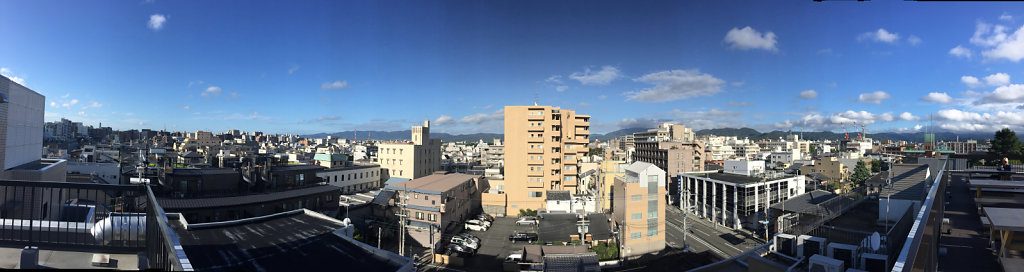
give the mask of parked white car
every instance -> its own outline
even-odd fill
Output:
[[[517,226],[518,225],[533,225],[538,224],[538,220],[534,217],[523,217],[516,221]]]
[[[453,236],[450,242],[453,244],[459,244],[467,247],[475,251],[479,249],[479,244],[478,242],[471,239],[465,239],[461,237],[457,236]]]
[[[467,220],[465,223],[465,229],[477,231],[485,231],[488,229],[488,225],[486,225],[480,221],[478,220]]]

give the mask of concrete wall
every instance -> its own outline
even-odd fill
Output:
[[[42,157],[42,149],[44,118],[45,96],[31,90],[4,77],[0,77],[0,93],[8,97],[8,103],[0,103],[0,146],[0,153],[4,153],[1,163],[3,169],[9,169],[27,163],[38,160]]]

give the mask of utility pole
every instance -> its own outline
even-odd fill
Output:
[[[382,228],[380,227],[378,227],[378,248],[381,248],[381,238]]]
[[[434,241],[434,228],[433,224],[430,224],[430,238],[431,250],[430,261],[433,265],[435,258],[434,259],[435,254],[435,249],[436,245]]]
[[[406,224],[406,219],[407,214],[406,205],[408,198],[407,183],[404,187],[401,202],[402,200],[401,207],[401,211],[399,216],[400,220],[400,228],[399,237],[400,235],[399,255],[404,256]]]

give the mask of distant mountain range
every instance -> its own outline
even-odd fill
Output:
[[[834,140],[845,138],[843,133],[827,132],[790,132],[782,131],[760,132],[751,128],[717,128],[694,131],[699,136],[709,135],[726,136],[736,136],[740,138],[747,138],[754,140],[783,138],[787,135],[792,134],[802,135],[802,139],[813,140],[829,139]],[[445,142],[475,142],[482,140],[489,143],[494,139],[503,139],[503,134],[493,133],[480,133],[455,135],[446,133],[432,132],[430,137],[440,139]],[[990,139],[994,136],[994,132],[970,132],[964,133],[942,132],[935,132],[936,140],[945,141],[966,140],[972,139],[982,141]],[[359,140],[368,137],[374,140],[410,140],[411,130],[403,131],[358,131]],[[877,140],[886,140],[920,142],[924,139],[923,132],[903,133],[887,132],[868,133],[867,137]],[[603,134],[591,134],[591,139],[602,141],[606,141],[626,135],[648,130],[650,128],[626,128]],[[303,135],[304,137],[319,138],[330,136],[349,139],[353,138],[353,131],[343,131],[334,133],[322,133]],[[850,132],[851,137],[856,137],[856,132]],[[1024,137],[1023,133],[1018,136]]]

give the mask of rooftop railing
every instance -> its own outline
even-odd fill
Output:
[[[174,248],[177,243],[176,237],[166,223],[166,216],[147,185],[120,185],[35,181],[20,181],[0,180],[0,245],[15,247],[33,246],[61,250],[113,253],[140,253],[140,268],[149,268],[178,271],[191,269],[183,252]]]
[[[913,223],[891,271],[895,272],[910,271],[937,271],[938,259],[938,239],[941,235],[941,227],[945,206],[945,190],[948,182],[945,170],[948,161],[944,161],[942,167],[929,188],[927,196]]]

